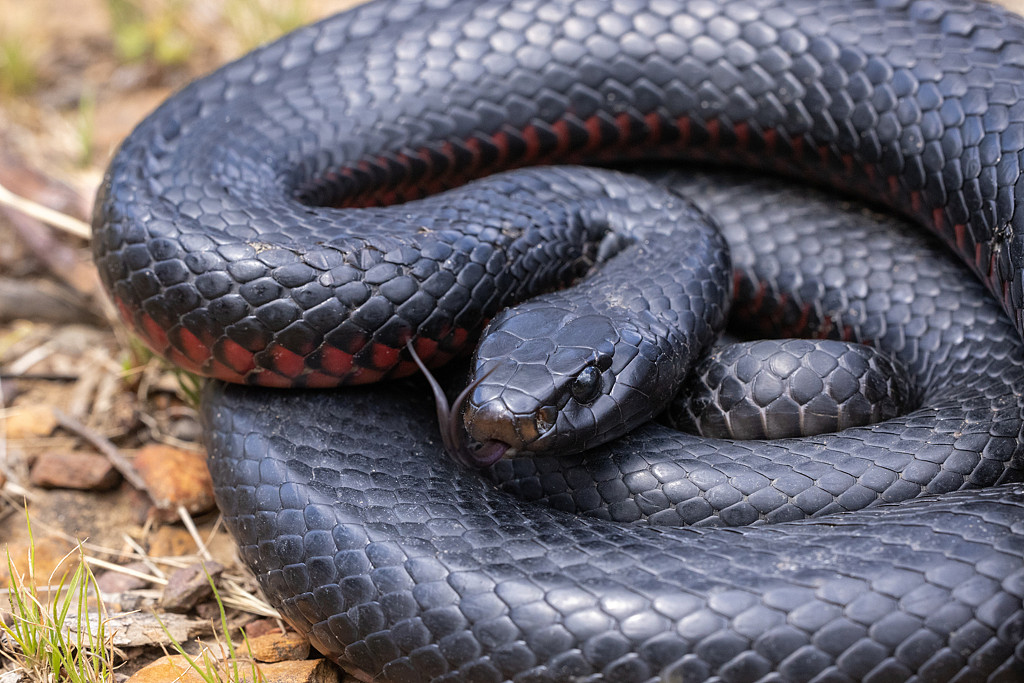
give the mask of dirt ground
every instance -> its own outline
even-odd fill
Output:
[[[76,463],[111,448],[128,459],[157,443],[180,453],[202,456],[188,380],[169,370],[124,333],[99,290],[85,238],[52,227],[0,203],[0,590],[8,584],[4,546],[24,572],[29,541],[24,509],[32,519],[37,579],[43,582],[79,540],[96,560],[122,564],[138,560],[210,555],[229,567],[226,573],[242,592],[256,588],[236,559],[234,546],[220,527],[216,511],[194,512],[196,531],[190,531],[175,510],[157,511],[150,497],[125,480],[104,491],[42,487],[39,462]],[[0,186],[32,201],[86,222],[103,169],[119,141],[156,105],[187,82],[289,28],[355,4],[358,0],[103,0],[0,0]],[[1006,0],[1003,4],[1024,12],[1024,0]]]

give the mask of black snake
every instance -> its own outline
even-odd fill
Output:
[[[636,289],[644,324],[616,338],[632,347],[626,366],[652,371],[658,399],[683,380],[659,375],[661,354],[707,345],[725,315],[715,301],[732,287],[720,239],[709,233],[683,255],[696,281],[646,270],[665,230],[653,209],[667,205],[687,222],[698,215],[671,190],[607,171],[546,169],[494,177],[444,195],[386,208],[351,208],[413,199],[501,169],[549,163],[688,159],[736,164],[812,179],[885,205],[940,235],[996,294],[1009,318],[958,270],[923,259],[920,246],[893,236],[888,252],[856,250],[892,230],[855,208],[837,229],[852,236],[843,253],[799,226],[829,217],[812,193],[767,200],[762,181],[687,179],[740,248],[780,241],[789,302],[821,288],[826,301],[775,311],[819,332],[865,339],[894,354],[918,382],[919,408],[893,420],[807,439],[737,442],[699,439],[652,424],[585,455],[504,459],[490,471],[498,486],[451,462],[432,438],[431,408],[403,382],[323,394],[210,385],[204,403],[210,464],[227,521],[268,596],[317,646],[362,680],[852,681],[1020,680],[1024,675],[1024,470],[1021,453],[1024,307],[1020,164],[1024,156],[1024,21],[1000,9],[966,2],[738,0],[394,1],[377,1],[288,35],[197,82],[170,99],[124,141],[96,200],[94,251],[101,276],[126,320],[153,348],[188,369],[239,383],[314,388],[397,377],[416,370],[406,344],[435,365],[455,355],[514,297],[572,280],[618,250],[641,258],[607,276]],[[616,395],[617,357],[599,346],[587,353],[587,406]],[[540,375],[536,345],[518,375],[484,379],[479,396]],[[628,395],[613,412],[638,420],[657,412]],[[647,336],[669,316],[686,320],[687,335]],[[732,255],[735,268],[756,270],[775,257]],[[515,434],[547,430],[560,418],[546,412]],[[531,322],[546,337],[577,324],[563,317],[555,325]],[[511,498],[508,491],[549,502],[556,510]],[[799,283],[817,264],[824,284]],[[787,222],[767,230],[774,211]]]

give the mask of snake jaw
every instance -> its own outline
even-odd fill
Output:
[[[492,465],[506,455],[510,448],[509,444],[495,440],[489,440],[475,448],[471,446],[466,431],[460,428],[459,409],[474,389],[489,376],[490,371],[477,378],[459,393],[450,405],[442,388],[433,375],[422,361],[409,341],[406,346],[412,358],[426,378],[433,394],[444,449],[453,460],[468,468],[482,468]]]

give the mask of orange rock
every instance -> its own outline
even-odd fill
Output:
[[[6,418],[6,432],[7,438],[12,440],[44,437],[50,435],[57,426],[57,421],[49,406],[41,404],[15,408]]]
[[[341,683],[341,673],[339,668],[326,659],[313,659],[315,660],[289,661],[258,665],[259,675],[259,683]],[[244,665],[240,665],[239,683],[253,683],[251,667]]]
[[[240,661],[236,665],[223,660],[219,665],[220,680],[236,680],[240,683],[341,683],[341,670],[326,659],[292,661],[257,665],[258,673],[254,677],[252,662]],[[138,671],[128,679],[127,683],[200,683],[204,680],[196,671],[192,669],[185,658],[179,655],[172,655],[162,657]]]
[[[212,484],[205,462],[205,455],[198,452],[183,450],[160,444],[150,444],[137,451],[133,462],[134,466],[144,480],[156,506],[167,513],[165,519],[177,517],[176,509],[180,504],[193,514],[203,513],[212,509],[215,505]]]
[[[30,483],[45,488],[67,488],[85,490],[105,490],[115,487],[122,477],[106,458],[98,454],[74,453],[49,453],[39,456],[31,468]]]
[[[127,683],[204,683],[204,679],[192,668],[185,657],[180,655],[169,655],[160,658],[139,670],[129,678]]]
[[[261,618],[250,622],[244,626],[245,633],[250,640],[269,633],[277,633],[279,634],[285,632],[282,628],[278,626],[279,621],[269,618]]]
[[[295,632],[290,631],[282,633],[278,630],[248,639],[253,656],[257,661],[272,663],[305,659],[309,656],[310,648],[310,643],[305,637]]]

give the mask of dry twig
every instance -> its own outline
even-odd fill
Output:
[[[88,240],[91,236],[91,227],[83,221],[58,211],[49,208],[12,192],[0,184],[0,204],[12,208],[70,234]]]
[[[153,498],[145,482],[132,465],[130,461],[123,456],[120,451],[110,440],[55,407],[53,411],[59,425],[83,438],[100,451],[132,486]]]

